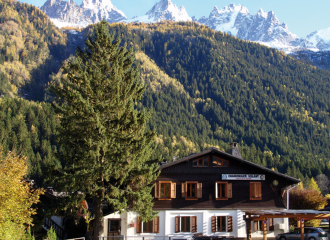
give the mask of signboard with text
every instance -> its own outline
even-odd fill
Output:
[[[222,180],[265,180],[265,175],[255,174],[222,174]]]

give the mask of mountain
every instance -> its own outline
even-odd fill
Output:
[[[133,17],[132,19],[125,21],[128,22],[139,22],[154,23],[166,20],[175,21],[175,22],[182,21],[192,21],[192,18],[188,16],[188,14],[183,6],[179,8],[169,0],[161,0],[155,4],[152,9],[149,10],[146,14],[146,15],[138,17]]]
[[[329,173],[326,166],[330,160],[330,100],[328,96],[330,89],[330,81],[329,72],[296,60],[280,51],[247,41],[242,41],[231,35],[216,31],[195,22],[170,22],[150,24],[110,24],[110,31],[121,37],[123,43],[139,52],[137,56],[137,64],[141,66],[141,78],[146,85],[146,91],[136,108],[152,110],[148,128],[157,132],[155,158],[161,157],[170,160],[214,146],[226,150],[233,141],[240,142],[242,158],[302,179],[307,179],[320,173]],[[1,13],[6,13],[0,16],[0,48],[0,90],[3,95],[0,99],[0,133],[5,149],[15,149],[34,159],[34,171],[42,173],[44,165],[54,161],[56,153],[56,124],[59,120],[53,114],[49,105],[39,103],[43,100],[51,100],[53,96],[45,94],[51,81],[59,81],[61,74],[60,63],[74,53],[77,46],[84,48],[83,41],[92,30],[92,25],[79,31],[67,30],[61,31],[52,24],[47,16],[38,9],[30,5],[2,0],[0,7]],[[20,95],[29,100],[29,105],[27,100],[19,100]],[[20,108],[21,101],[24,107]]]
[[[214,7],[208,18],[204,17],[198,20],[199,23],[204,24],[217,31],[226,32],[241,39],[257,42],[267,46],[285,50],[287,51],[296,48],[300,39],[296,35],[291,33],[285,23],[280,23],[274,12],[271,11],[267,13],[260,9],[256,15],[251,15],[246,7],[239,5],[231,4],[219,10],[217,7]]]
[[[40,9],[46,14],[47,14],[56,26],[60,28],[63,27],[80,27],[84,28],[90,24],[96,23],[104,19],[109,23],[118,22],[122,21],[127,19],[123,12],[119,10],[112,4],[110,0],[83,0],[81,6],[77,5],[74,0],[47,0],[44,4]]]
[[[307,48],[311,49],[309,50],[320,51],[330,51],[330,27],[328,28],[313,32],[306,37],[307,42]]]

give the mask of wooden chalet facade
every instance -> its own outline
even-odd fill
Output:
[[[115,236],[119,235],[140,237],[142,236],[157,239],[188,239],[197,235],[231,238],[247,238],[247,227],[245,219],[245,212],[256,210],[286,210],[288,190],[301,181],[245,160],[239,154],[237,143],[232,143],[229,154],[214,148],[210,148],[202,152],[190,155],[177,161],[162,164],[159,169],[161,173],[155,182],[154,192],[154,210],[158,211],[158,217],[149,222],[141,222],[138,215],[134,212],[114,213],[104,217],[105,227],[104,236]],[[271,237],[288,230],[288,218],[267,218],[267,236]],[[252,237],[263,237],[265,220],[252,222]]]

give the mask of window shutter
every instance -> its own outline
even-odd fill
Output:
[[[159,233],[159,217],[157,217],[153,220],[154,222],[154,233]]]
[[[186,198],[186,183],[182,183],[181,186],[181,190],[182,198]]]
[[[176,234],[178,232],[180,232],[180,218],[181,217],[177,216],[175,218],[175,230]]]
[[[212,231],[213,233],[216,232],[216,216],[212,216],[211,220],[212,226]]]
[[[197,232],[197,216],[192,216],[192,232]]]
[[[216,181],[215,186],[215,197],[217,200],[218,196],[218,184]]]
[[[159,198],[159,183],[156,183],[154,189],[155,193],[154,191],[154,196],[155,198]]]
[[[254,232],[257,231],[258,231],[258,221],[254,221]]]
[[[254,183],[250,183],[250,200],[253,200],[255,197],[255,187]]]
[[[227,186],[227,198],[232,198],[232,183],[228,183]]]
[[[198,198],[202,198],[202,183],[197,183],[197,196]]]
[[[176,198],[176,183],[171,183],[171,198]]]
[[[227,226],[228,232],[232,232],[233,230],[232,216],[228,216],[227,219]]]
[[[273,218],[269,218],[269,231],[274,231],[274,219]]]
[[[142,233],[142,223],[140,217],[137,217],[137,228],[136,232],[138,233]]]
[[[261,182],[257,182],[256,185],[256,196],[258,199],[259,200],[263,199],[262,198],[261,187]]]

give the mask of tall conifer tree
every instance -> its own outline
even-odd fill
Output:
[[[62,151],[62,156],[65,162],[65,166],[53,175],[53,182],[58,189],[73,192],[81,191],[93,197],[95,206],[94,239],[103,233],[103,220],[102,203],[107,201],[114,210],[121,210],[132,209],[138,212],[144,220],[151,219],[154,215],[152,208],[151,181],[157,178],[158,172],[158,160],[149,160],[155,133],[144,131],[150,115],[145,112],[134,109],[134,105],[141,97],[145,87],[140,81],[138,68],[134,64],[134,55],[133,51],[120,46],[120,38],[115,39],[114,34],[109,34],[108,24],[104,20],[94,26],[94,33],[86,41],[86,50],[77,49],[76,59],[63,66],[64,74],[60,84],[53,85],[51,89],[58,98],[53,104],[60,118],[59,141]]]

